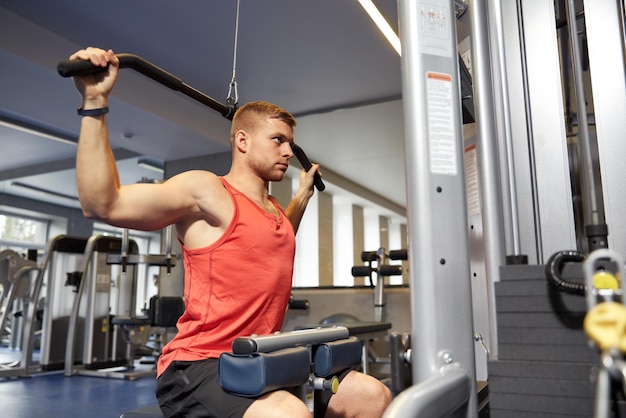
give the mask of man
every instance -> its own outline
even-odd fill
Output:
[[[84,100],[79,112],[82,119],[77,155],[77,181],[79,198],[85,216],[121,227],[143,230],[157,230],[173,223],[182,246],[185,275],[184,293],[186,310],[177,323],[178,333],[164,348],[158,364],[157,397],[163,413],[169,417],[311,417],[308,409],[302,401],[287,391],[275,391],[254,399],[233,396],[220,388],[217,373],[217,359],[222,352],[229,351],[233,340],[239,336],[268,334],[280,330],[290,294],[295,250],[295,233],[313,191],[313,176],[320,168],[316,164],[307,172],[301,171],[299,189],[285,211],[269,194],[269,182],[283,180],[291,157],[296,121],[290,113],[272,104],[258,101],[244,105],[234,115],[231,130],[232,165],[227,175],[220,177],[208,171],[195,170],[181,173],[160,184],[120,185],[119,176],[108,138],[106,119],[108,99],[118,75],[119,61],[112,51],[89,48],[74,53],[70,58],[88,60],[98,66],[110,66],[106,73],[74,78],[75,83]],[[345,373],[338,390],[327,403],[327,417],[380,417],[390,401],[390,391],[374,377],[351,371]]]

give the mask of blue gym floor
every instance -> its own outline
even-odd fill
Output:
[[[116,418],[126,411],[157,403],[154,394],[155,384],[155,377],[146,377],[132,381],[98,377],[78,376],[65,377],[61,371],[24,377],[0,378],[0,417],[7,418],[79,418],[87,417],[102,418]],[[0,364],[6,364],[20,355],[2,347],[0,351]]]

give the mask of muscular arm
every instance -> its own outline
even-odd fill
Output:
[[[300,187],[290,202],[285,210],[285,212],[293,227],[295,233],[297,233],[298,228],[307,206],[310,199],[313,195],[314,191],[313,184],[314,173],[319,172],[319,165],[313,164],[312,168],[307,172],[301,169],[300,178]]]
[[[83,212],[86,217],[107,221],[110,213],[118,200],[121,187],[115,160],[109,142],[108,130],[106,120],[106,115],[82,117],[77,153],[76,168],[77,185],[79,198]],[[107,108],[109,96],[117,79],[119,67],[119,62],[111,50],[107,51],[91,48],[87,48],[74,54],[69,58],[88,60],[94,65],[104,66],[109,65],[109,71],[101,74],[74,78],[74,82],[83,99],[82,108],[87,109]]]
[[[185,231],[193,220],[203,219],[218,227],[229,219],[230,200],[217,176],[208,172],[189,172],[178,175],[161,184],[141,184],[121,185],[118,171],[109,140],[106,115],[82,117],[76,164],[77,185],[79,198],[83,212],[86,217],[99,220],[115,226],[146,230],[156,230],[173,223],[185,224]],[[108,98],[116,81],[119,63],[113,52],[90,48],[73,54],[71,59],[82,59],[89,60],[95,65],[109,65],[109,70],[103,74],[91,76],[75,77],[75,83],[83,98],[83,109],[93,109],[108,106]]]

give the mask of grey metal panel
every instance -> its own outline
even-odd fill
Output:
[[[530,108],[532,115],[532,133],[534,140],[534,153],[536,165],[540,217],[541,221],[543,257],[547,258],[558,250],[576,248],[576,242],[568,161],[567,146],[564,118],[564,107],[562,97],[558,46],[556,37],[554,4],[543,0],[523,0],[522,5],[525,30],[525,37]]]
[[[530,263],[540,263],[558,250],[576,248],[576,242],[564,121],[564,108],[562,99],[558,47],[556,37],[554,3],[540,0],[518,0],[522,7],[523,28],[519,26],[516,1],[502,1],[503,25],[505,29],[505,49],[511,117],[519,215],[521,252],[528,255]],[[526,109],[524,80],[527,71],[529,114]],[[533,199],[535,191],[538,201],[537,217],[533,209]],[[520,44],[520,32],[524,33],[524,49]],[[534,224],[539,226],[537,234],[533,228]],[[534,147],[529,148],[529,137]],[[533,165],[537,176],[533,178]],[[527,120],[531,126],[527,130]]]
[[[604,199],[606,222],[609,228],[608,242],[610,247],[622,255],[626,254],[626,242],[624,236],[626,229],[626,176],[624,176],[624,156],[626,156],[626,142],[624,138],[626,131],[626,95],[624,35],[623,30],[620,26],[620,18],[617,0],[584,0],[585,19],[596,128]]]
[[[512,152],[514,159],[514,173],[516,181],[516,188],[518,209],[517,213],[520,226],[519,235],[520,252],[528,255],[530,263],[537,263],[537,238],[533,227],[535,223],[532,198],[533,194],[532,175],[529,157],[529,150],[523,78],[522,58],[516,1],[501,1],[502,24],[505,29],[504,34],[504,65],[507,76],[507,83],[510,114]],[[507,242],[512,238],[507,236]]]

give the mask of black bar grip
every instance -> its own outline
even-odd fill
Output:
[[[377,251],[363,251],[361,254],[361,261],[365,262],[369,262],[376,261],[380,258]]]
[[[294,310],[308,310],[310,307],[310,303],[308,300],[304,299],[290,299],[289,301],[288,308]]]
[[[119,59],[119,68],[131,68],[152,79],[174,90],[181,90],[184,83],[181,79],[138,56],[133,54],[122,53],[115,56]],[[61,76],[66,77],[81,76],[106,72],[109,67],[95,66],[90,61],[79,59],[67,60],[60,62],[57,66],[57,70]]]
[[[389,251],[389,258],[393,260],[408,260],[408,254],[406,249],[403,249],[399,250],[395,250]]]
[[[190,86],[185,83],[179,78],[144,59],[134,54],[122,53],[116,55],[120,62],[120,68],[130,68],[175,91],[179,91],[197,101],[217,111],[231,121],[236,110],[236,106],[228,106],[221,103]],[[108,67],[95,66],[89,61],[77,59],[61,61],[57,66],[57,70],[61,76],[66,77],[80,76],[99,73],[107,71]]]
[[[58,73],[63,77],[81,76],[102,73],[108,71],[108,64],[106,67],[98,66],[93,65],[90,61],[79,59],[73,60],[65,60],[58,63],[57,68]]]
[[[311,169],[312,165],[310,161],[302,149],[302,148],[295,144],[291,144],[294,155],[295,155],[306,172]],[[319,174],[315,172],[314,180],[314,184],[316,188],[320,191],[325,191],[325,185],[322,180]]]
[[[393,276],[402,275],[402,266],[396,265],[380,265],[378,268],[378,275],[387,277],[388,276]]]
[[[370,276],[370,275],[373,270],[371,267],[367,266],[353,266],[351,270],[351,273],[353,277],[366,277]]]

